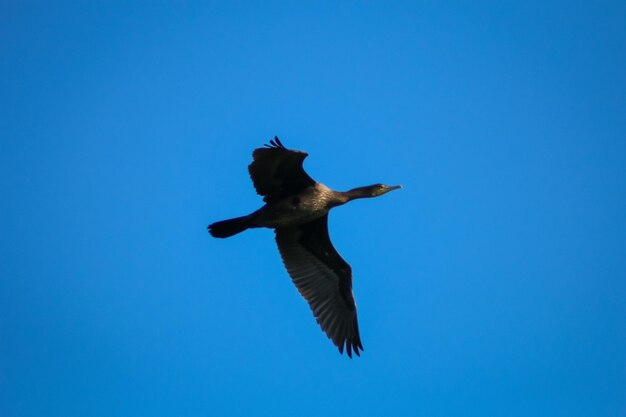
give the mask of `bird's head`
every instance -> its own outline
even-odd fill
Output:
[[[369,193],[370,191],[372,197],[375,197],[380,196],[394,190],[402,188],[402,186],[401,185],[391,186],[383,184],[375,184],[368,187],[367,186]]]

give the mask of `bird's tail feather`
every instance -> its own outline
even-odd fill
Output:
[[[227,220],[216,222],[208,226],[208,230],[210,234],[214,237],[220,238],[224,238],[229,237],[242,232],[252,226],[249,224],[249,216],[244,216]]]

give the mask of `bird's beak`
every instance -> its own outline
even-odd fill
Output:
[[[389,191],[398,189],[402,188],[402,185],[398,185],[394,186],[389,186]]]

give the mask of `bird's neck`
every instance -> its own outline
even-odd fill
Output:
[[[348,202],[356,199],[365,198],[369,198],[373,197],[369,186],[364,187],[359,187],[340,193],[340,198],[344,201],[340,204],[344,204]]]

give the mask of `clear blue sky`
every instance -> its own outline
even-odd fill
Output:
[[[626,416],[626,2],[611,2],[171,2],[4,2],[0,6],[0,235],[0,416],[82,416]],[[252,150],[277,134],[287,146],[310,152],[305,167],[314,178],[337,190],[380,182],[406,187],[379,199],[354,202],[331,213],[330,228],[335,246],[352,265],[365,353],[359,359],[343,357],[323,335],[284,270],[270,230],[253,230],[227,240],[212,239],[206,232],[207,223],[249,212],[261,205],[246,174]]]

